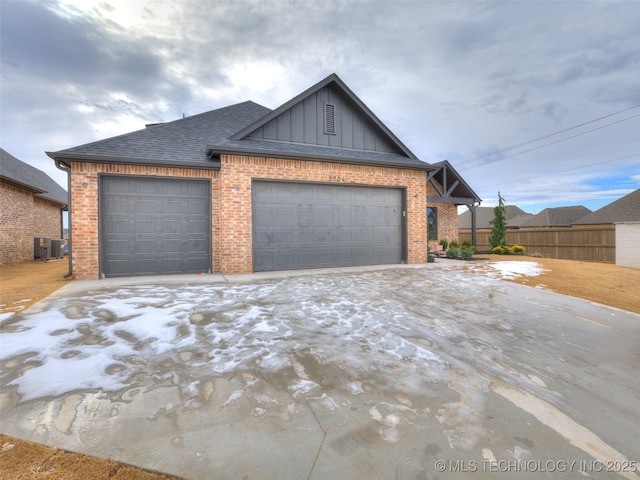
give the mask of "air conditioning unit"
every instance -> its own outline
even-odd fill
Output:
[[[51,241],[51,245],[50,256],[51,258],[56,259],[63,258],[62,241],[63,240],[53,239]]]
[[[42,261],[47,260],[51,258],[51,239],[43,237],[34,237],[34,259]]]

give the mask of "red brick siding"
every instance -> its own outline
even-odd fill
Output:
[[[61,222],[60,205],[35,197],[32,192],[0,181],[0,265],[5,265],[24,262],[33,260],[33,240],[35,236],[49,237],[55,239],[61,239]]]
[[[72,205],[73,269],[76,278],[98,278],[99,272],[98,173],[167,176],[212,179],[212,255],[213,271],[227,274],[252,272],[252,217],[251,194],[252,179],[268,179],[353,184],[375,185],[406,188],[407,214],[407,259],[409,263],[422,263],[426,261],[426,215],[425,211],[426,189],[425,172],[412,170],[256,157],[222,155],[220,171],[102,164],[72,162],[72,183],[71,187]]]
[[[55,204],[43,199],[35,197],[34,200],[34,231],[33,229],[34,236],[48,237],[54,239],[62,239],[61,216],[61,205]]]
[[[212,179],[212,210],[213,214],[212,227],[213,233],[212,248],[213,270],[219,272],[219,233],[217,213],[219,202],[218,171],[159,167],[104,164],[94,164],[78,162],[72,162],[71,169],[72,173],[71,196],[72,259],[74,277],[80,279],[94,279],[99,277],[99,232],[98,209],[98,177],[100,173],[131,175],[142,175],[168,177],[197,178],[203,178]]]
[[[436,251],[438,245],[440,240],[445,239],[449,241],[454,240],[458,241],[458,221],[457,206],[453,204],[441,203],[427,203],[427,207],[433,207],[437,208],[437,226],[438,240],[433,241],[429,241],[429,246],[432,251]],[[436,190],[429,182],[427,185],[427,196],[439,196]]]
[[[221,272],[226,273],[245,273],[253,271],[252,260],[252,228],[251,183],[252,179],[269,179],[334,183],[375,185],[406,188],[407,208],[407,263],[422,263],[426,261],[426,217],[424,207],[426,195],[425,173],[420,171],[390,168],[268,158],[223,155],[221,161],[221,194],[220,211]]]

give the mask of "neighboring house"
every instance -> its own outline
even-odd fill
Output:
[[[577,220],[572,227],[576,229],[613,229],[613,242],[615,246],[615,263],[619,265],[640,268],[640,188],[615,201]]]
[[[526,212],[514,205],[505,205],[505,216],[508,229],[514,229],[519,227],[534,215]],[[485,230],[491,230],[492,226],[490,222],[494,219],[494,207],[478,207],[476,210],[477,215],[476,222],[476,227],[478,231]],[[458,227],[460,232],[469,233],[472,227],[472,220],[471,211],[467,210],[458,216]]]
[[[519,228],[552,228],[565,227],[570,228],[574,222],[591,213],[591,210],[583,206],[569,206],[565,207],[547,208],[534,215],[521,224]]]
[[[448,165],[433,166],[418,159],[334,73],[273,111],[249,101],[167,123],[149,125],[146,129],[57,152],[47,152],[59,167],[68,169],[71,176],[71,251],[74,277],[87,278],[197,272],[245,273],[259,271],[378,264],[421,263],[427,260],[427,175],[443,175]],[[444,206],[479,204],[479,199],[461,179],[428,199]],[[456,225],[455,208],[443,208],[437,223]]]
[[[68,193],[45,173],[19,160],[4,150],[0,148],[0,266],[34,260],[34,237],[44,237],[58,239],[62,239],[62,211],[66,210],[68,199]]]
[[[611,225],[616,223],[629,222],[640,222],[640,188],[605,206],[578,219],[573,224],[575,227],[597,225]]]

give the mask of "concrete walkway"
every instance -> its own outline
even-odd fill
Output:
[[[436,264],[260,274],[240,276],[197,275],[72,282],[49,298],[5,322],[0,328],[1,406],[2,433],[193,479],[288,479],[583,478],[640,478],[640,388],[638,356],[639,315],[462,270],[460,261],[440,261]]]

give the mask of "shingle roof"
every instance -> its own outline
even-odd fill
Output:
[[[635,222],[640,221],[640,188],[615,201],[577,220],[574,224],[608,224],[618,222]]]
[[[451,164],[446,160],[432,164],[434,168],[434,173],[430,174],[438,183],[442,187],[450,191],[443,192],[445,197],[454,197],[479,203],[481,201],[480,197],[476,194]]]
[[[65,161],[73,160],[116,163],[157,164],[195,167],[200,168],[219,168],[219,153],[272,156],[317,160],[321,159],[336,162],[394,166],[430,170],[431,166],[415,157],[342,82],[334,73],[274,111],[250,101],[237,104],[170,122],[150,125],[145,129],[99,141],[55,152],[46,152],[52,158]],[[278,142],[238,136],[270,118],[292,102],[299,101],[305,94],[328,83],[334,83],[345,90],[398,146],[406,155],[309,144]]]
[[[112,161],[140,161],[144,163],[162,162],[187,165],[209,165],[218,163],[206,156],[206,144],[221,142],[245,126],[252,123],[272,110],[250,101],[240,103],[170,122],[151,125],[144,129],[130,133],[55,152],[47,152],[52,158],[67,159],[87,157],[96,157],[108,159]]]
[[[547,227],[570,226],[577,220],[592,212],[589,209],[583,206],[568,206],[564,207],[546,208],[526,221],[520,227]]]
[[[518,227],[533,215],[525,212],[515,205],[505,205],[506,215],[507,227]],[[492,227],[490,223],[494,217],[494,207],[476,207],[476,228],[481,229],[488,229]],[[467,210],[458,216],[458,227],[462,229],[471,229],[471,212]]]
[[[0,148],[0,178],[11,183],[18,185],[31,191],[38,197],[49,200],[64,206],[68,205],[68,195],[65,189],[43,172],[27,164]]]

